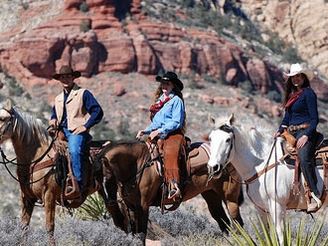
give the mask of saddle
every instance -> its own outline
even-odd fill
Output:
[[[111,142],[107,141],[92,141],[87,144],[86,151],[83,158],[84,166],[83,165],[84,171],[83,179],[84,189],[80,190],[79,186],[73,174],[72,169],[71,163],[68,151],[67,146],[66,146],[64,155],[60,155],[61,157],[56,163],[56,181],[62,190],[62,201],[67,200],[73,200],[84,201],[88,195],[100,189],[102,170],[102,163],[100,157],[101,157],[100,152]]]
[[[56,181],[61,188],[61,198],[60,202],[63,207],[75,208],[81,205],[89,194],[93,193],[100,188],[102,172],[101,151],[111,142],[107,141],[92,141],[87,144],[86,151],[84,158],[84,173],[83,182],[85,189],[80,191],[78,184],[73,174],[66,140],[62,137],[58,137],[53,144],[52,149],[52,155],[53,157],[46,161],[37,163],[31,167],[31,173],[41,170],[41,169],[53,167]]]
[[[285,134],[281,134],[285,137],[286,143],[284,147],[287,154],[284,155],[283,159],[286,163],[290,165],[294,165],[294,175],[293,188],[291,192],[291,198],[288,207],[291,208],[304,210],[305,209],[298,200],[300,199],[300,184],[299,180],[300,174],[299,160],[297,154],[295,146],[296,144],[296,139],[291,138]],[[324,179],[323,182],[323,189],[321,195],[321,200],[323,204],[326,199],[327,195],[328,179],[328,139],[324,139],[323,135],[321,133],[317,133],[316,145],[315,149],[316,149],[314,157],[314,162],[317,168],[323,168]],[[310,200],[310,190],[308,186],[305,181],[304,188],[306,189],[304,190],[306,202]]]
[[[176,210],[179,206],[183,199],[184,193],[184,188],[189,181],[190,178],[193,173],[198,172],[207,173],[206,165],[209,159],[209,145],[205,143],[199,142],[193,143],[191,144],[189,139],[187,139],[189,143],[186,149],[186,156],[189,156],[185,162],[179,162],[185,164],[184,168],[180,166],[181,180],[181,186],[182,198],[178,200],[174,201],[166,198],[167,190],[167,186],[164,181],[164,176],[163,172],[164,168],[161,154],[154,144],[147,143],[151,154],[151,159],[155,162],[157,172],[163,182],[158,193],[160,197],[158,197],[153,205],[157,205],[161,207],[163,214],[165,210],[172,211]]]

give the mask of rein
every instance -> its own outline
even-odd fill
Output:
[[[57,134],[56,133],[56,137],[52,138],[50,145],[48,147],[44,153],[38,158],[28,163],[19,163],[14,161],[18,159],[16,158],[9,160],[5,154],[2,148],[0,146],[0,153],[2,158],[2,162],[1,160],[0,163],[4,165],[7,171],[13,179],[20,183],[22,183],[19,179],[15,177],[15,176],[10,170],[8,167],[8,164],[12,164],[18,167],[18,166],[23,167],[29,166],[31,168],[32,164],[34,166],[40,162],[49,152],[52,148],[54,143],[57,138]],[[10,111],[6,109],[2,109],[6,111],[10,114],[10,117],[6,125],[3,130],[1,128],[1,133],[0,140],[8,129],[10,125],[13,124],[13,133],[14,132],[17,125],[17,117],[14,117],[15,113],[15,111]],[[43,179],[50,174],[50,173],[53,169],[52,167],[44,176],[37,180],[25,183],[24,181],[23,185],[29,185],[37,182]],[[15,123],[11,122],[15,119]],[[46,129],[48,130],[50,126]]]
[[[160,156],[159,155],[156,157],[152,159],[150,154],[150,156],[147,161],[143,163],[141,167],[137,170],[136,174],[123,183],[121,182],[120,181],[120,186],[123,187],[128,184],[130,183],[134,183],[131,185],[133,186],[140,183],[141,181],[141,179],[145,169],[152,166],[155,162],[156,160],[160,160]],[[158,149],[158,146],[156,144],[153,149],[150,150],[150,153],[152,153],[157,146]],[[126,197],[130,194],[128,194],[124,197]]]

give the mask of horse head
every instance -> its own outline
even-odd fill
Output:
[[[13,108],[11,100],[7,100],[5,104],[0,110],[0,144],[4,142],[6,140],[12,137],[12,135],[17,124],[17,120],[15,116],[15,112]]]
[[[222,169],[230,162],[235,138],[233,123],[234,119],[233,113],[228,119],[228,120],[223,122],[218,119],[213,118],[209,118],[210,122],[214,125],[214,129],[211,132],[209,136],[210,145],[210,149],[211,155],[208,164],[208,169],[210,177],[218,177]]]

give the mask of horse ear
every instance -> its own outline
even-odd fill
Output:
[[[4,109],[5,109],[9,111],[12,109],[12,105],[13,105],[12,101],[9,99],[7,99],[4,105]]]
[[[234,125],[233,124],[235,120],[234,114],[233,113],[229,116],[229,120],[228,121],[230,125]]]
[[[215,125],[215,123],[216,119],[210,114],[208,114],[208,121],[211,125]]]

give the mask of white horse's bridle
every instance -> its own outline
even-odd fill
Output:
[[[234,146],[235,139],[235,135],[232,127],[226,124],[222,125],[219,129],[225,132],[230,134],[231,133],[232,133],[232,137],[233,136],[230,142],[228,155],[227,156],[226,160],[224,164],[220,164],[221,168],[222,166],[222,171],[230,162],[230,158],[231,152]]]
[[[230,142],[228,154],[224,163],[220,163],[216,164],[220,167],[218,170],[214,171],[214,168],[212,167],[209,168],[209,176],[208,180],[210,180],[215,176],[217,175],[220,176],[222,172],[221,170],[225,169],[226,167],[230,162],[230,158],[232,150],[234,146],[235,139],[235,135],[232,127],[226,124],[225,124],[216,129],[217,130],[221,130],[229,134],[232,133],[232,137],[233,136]]]

